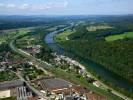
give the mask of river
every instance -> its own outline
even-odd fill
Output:
[[[92,70],[100,76],[100,77],[108,82],[109,82],[115,86],[126,89],[127,90],[131,92],[133,92],[133,84],[127,80],[124,79],[120,77],[116,74],[111,72],[103,67],[103,66],[92,61],[87,59],[87,60],[83,58],[82,59],[84,63],[85,61],[86,67],[88,67]],[[62,55],[64,54],[64,49],[58,46],[58,45],[54,40],[54,35],[59,33],[60,32],[61,32],[68,28],[69,27],[62,29],[57,31],[51,32],[46,35],[44,39],[44,41],[48,46],[59,54]]]

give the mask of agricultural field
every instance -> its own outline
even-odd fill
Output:
[[[128,39],[133,38],[133,32],[124,32],[126,33],[115,35],[113,35],[105,37],[105,40],[108,42],[119,40],[127,39],[130,38]]]
[[[74,29],[74,31],[70,29],[69,29],[65,31],[56,35],[54,38],[56,42],[66,41],[69,40],[69,35],[70,35],[76,31]]]
[[[24,28],[26,29],[22,28],[20,29],[16,29],[12,30],[2,31],[0,33],[0,44],[4,43],[8,43],[12,38],[14,36],[26,34],[29,32],[29,29]]]
[[[59,29],[60,28],[62,28],[66,26],[64,25],[57,25],[59,26],[55,26],[47,28],[46,30],[52,32],[50,31],[55,31]]]
[[[108,25],[99,25],[97,26],[90,26],[86,28],[89,32],[91,32],[99,30],[109,29],[114,28]]]
[[[8,38],[9,40],[11,36],[16,35],[16,32],[11,32],[13,31],[9,32],[11,31],[7,32],[0,32],[0,44],[2,44],[4,42],[8,41]]]

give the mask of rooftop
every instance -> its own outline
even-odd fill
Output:
[[[67,88],[71,87],[69,86],[72,85],[72,84],[62,79],[56,78],[51,78],[47,79],[44,79],[40,81],[43,88],[50,89],[48,90],[61,89]]]
[[[24,82],[20,80],[14,80],[16,81],[12,81],[0,83],[0,90],[4,89],[15,88],[13,87],[23,86],[24,84]]]
[[[95,93],[86,93],[87,99],[90,100],[108,100],[106,98]]]

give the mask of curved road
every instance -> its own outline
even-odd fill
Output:
[[[29,60],[34,62],[42,68],[45,69],[50,69],[51,65],[47,64],[46,62],[42,61],[41,60],[36,58],[29,54],[23,51],[22,50],[15,47],[14,44],[15,40],[20,36],[17,36],[13,38],[9,45],[12,50],[13,51],[29,59]],[[50,100],[44,96],[40,91],[36,89],[32,86],[18,73],[14,72],[21,80],[25,82],[30,89],[39,96],[45,100]]]

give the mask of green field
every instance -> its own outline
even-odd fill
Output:
[[[63,32],[64,33],[57,34],[54,38],[56,42],[59,42],[69,40],[68,36],[75,32],[76,31],[73,31],[69,29]]]
[[[16,31],[17,30],[14,31],[4,32],[1,34],[0,35],[0,44],[4,43],[2,42],[7,42],[11,37],[17,35],[18,34],[22,34],[26,32],[30,32],[29,31],[28,29],[24,29],[22,28],[20,29]]]
[[[122,40],[128,38],[133,38],[133,32],[125,32],[125,33],[117,35],[113,35],[105,37],[105,40],[109,42],[117,40]]]

